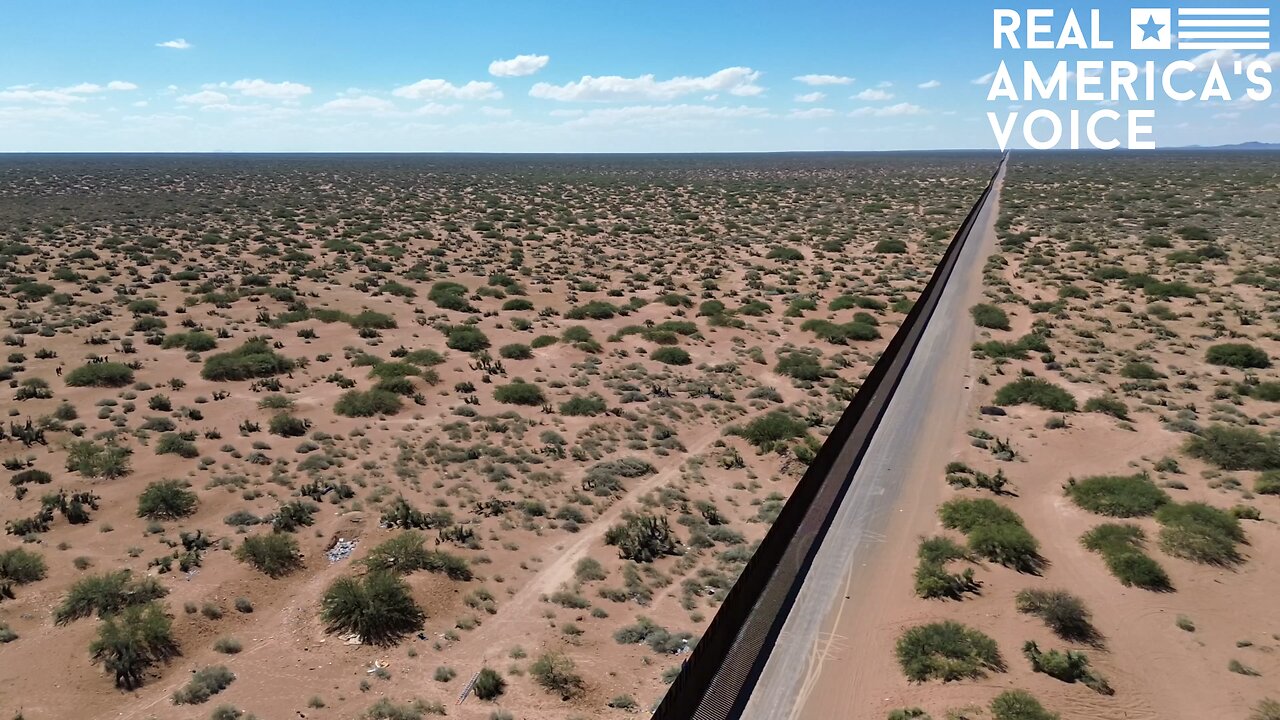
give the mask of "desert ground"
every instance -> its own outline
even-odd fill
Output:
[[[619,157],[194,156],[0,157],[0,312],[3,316],[3,475],[9,479],[0,514],[0,716],[7,719],[410,718],[438,715],[476,719],[629,717],[653,706],[913,299],[994,165],[995,154]],[[1164,166],[1118,165],[1116,182],[1066,161],[1014,164],[1006,188],[1000,259],[987,266],[988,300],[1007,310],[1010,330],[990,330],[994,342],[1035,334],[1049,350],[986,352],[979,403],[1027,370],[1072,392],[1084,413],[1017,405],[957,429],[957,460],[1010,479],[998,501],[1020,513],[1048,564],[1031,576],[967,554],[948,568],[973,567],[980,590],[962,601],[911,599],[915,538],[904,544],[905,576],[879,590],[902,598],[903,617],[884,617],[874,660],[892,669],[896,632],[921,620],[958,618],[995,637],[1010,668],[979,682],[910,684],[899,670],[879,674],[877,718],[899,706],[981,703],[1007,683],[1027,688],[1066,717],[1175,716],[1160,707],[1231,707],[1238,717],[1280,673],[1276,658],[1274,478],[1184,452],[1185,443],[1211,425],[1265,432],[1274,408],[1274,370],[1208,366],[1203,353],[1216,342],[1247,341],[1276,356],[1276,173],[1265,165]],[[1166,553],[1157,519],[1136,517],[1174,591],[1125,588],[1078,536],[1103,520],[1062,495],[1066,477],[1145,472],[1175,501],[1254,508],[1233,555],[1207,565]],[[1117,692],[1111,697],[1031,673],[1017,651],[1023,639],[1064,646],[1012,605],[1019,589],[1066,586],[1086,599],[1108,647],[1088,654]],[[1194,295],[1155,298],[1137,273],[1194,285]],[[1127,411],[1095,412],[1087,400],[1115,396]],[[1159,377],[1127,380],[1129,361],[1148,363]],[[1227,672],[1232,659],[1261,676]],[[970,429],[993,437],[970,446]]]
[[[1275,153],[1171,152],[1119,155],[1015,154],[1010,161],[980,296],[974,304],[975,341],[966,363],[965,421],[951,427],[943,459],[908,478],[902,505],[873,562],[850,571],[850,598],[830,639],[825,669],[800,717],[817,718],[847,697],[841,717],[900,720],[1217,719],[1274,720],[1280,713],[1280,435],[1280,332],[1280,169]]]

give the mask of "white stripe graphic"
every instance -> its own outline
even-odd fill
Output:
[[[1260,8],[1178,8],[1178,15],[1207,15],[1230,16],[1264,16],[1269,15],[1270,9],[1266,7]]]
[[[1269,27],[1269,20],[1262,19],[1179,19],[1178,23],[1179,27],[1228,27],[1233,28],[1256,27]]]
[[[1181,49],[1220,49],[1245,50],[1249,49],[1258,50],[1266,50],[1270,48],[1269,43],[1226,43],[1204,42],[1179,42],[1177,46]]]
[[[1269,32],[1238,32],[1216,31],[1179,31],[1179,37],[1189,39],[1260,39],[1264,40],[1269,38]]]

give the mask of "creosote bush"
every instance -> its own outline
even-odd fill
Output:
[[[545,397],[541,389],[537,385],[523,381],[517,378],[514,382],[495,388],[494,393],[494,399],[501,403],[529,406],[537,406],[545,403]]]
[[[1030,404],[1055,412],[1074,412],[1077,408],[1076,400],[1068,391],[1044,379],[1027,377],[1010,382],[999,389],[995,396],[995,403],[1002,406]]]
[[[84,365],[73,370],[65,376],[65,380],[68,385],[79,387],[91,387],[118,388],[131,384],[134,380],[133,370],[127,365],[117,362],[103,362]]]
[[[235,556],[238,560],[248,563],[261,572],[273,578],[278,578],[287,575],[302,566],[302,557],[296,539],[290,534],[283,532],[274,532],[267,534],[254,535],[245,538],[235,552]]]
[[[481,700],[492,700],[502,695],[506,688],[506,681],[498,672],[488,667],[483,667],[478,674],[473,689],[474,694]]]
[[[1179,504],[1166,504],[1156,514],[1156,519],[1161,525],[1160,546],[1167,554],[1204,564],[1226,566],[1237,564],[1243,560],[1235,546],[1245,539],[1239,520],[1230,513],[1200,502],[1190,502]]]
[[[1271,367],[1271,361],[1268,355],[1262,348],[1246,343],[1223,343],[1210,346],[1206,352],[1205,359],[1209,364],[1245,369],[1245,368],[1262,369]]]
[[[341,395],[334,406],[334,413],[349,417],[373,417],[379,415],[392,415],[400,411],[403,405],[399,396],[395,393],[387,390],[376,389],[365,391],[350,390]]]
[[[1252,428],[1237,427],[1215,424],[1204,428],[1188,441],[1185,448],[1188,454],[1208,462],[1224,470],[1234,471],[1245,470],[1280,470],[1280,440],[1273,435],[1266,435]]]
[[[1045,709],[1035,697],[1022,690],[1008,690],[996,696],[992,701],[990,707],[992,715],[992,720],[1059,720],[1060,716]]]
[[[104,618],[89,649],[92,659],[115,677],[115,685],[124,690],[132,690],[142,685],[145,674],[149,668],[179,654],[179,648],[172,634],[171,621],[158,603],[150,602],[140,605],[131,605],[123,609],[120,615],[110,615]]]
[[[88,576],[75,581],[63,601],[53,612],[55,623],[62,625],[95,614],[102,617],[119,613],[126,608],[146,603],[165,596],[169,592],[152,577],[134,579],[128,569]]]
[[[1017,610],[1022,613],[1033,615],[1041,619],[1049,629],[1064,640],[1085,643],[1097,643],[1102,638],[1092,624],[1091,614],[1079,598],[1061,589],[1025,589],[1018,593],[1015,599]]]
[[[1134,586],[1153,591],[1171,591],[1172,587],[1169,577],[1160,565],[1143,551],[1145,536],[1142,530],[1135,525],[1107,523],[1094,528],[1082,536],[1081,543],[1088,549],[1101,554],[1110,572],[1126,586]]]
[[[1066,488],[1066,494],[1081,508],[1098,514],[1123,518],[1146,516],[1153,514],[1158,508],[1169,502],[1169,496],[1152,482],[1146,472],[1129,476],[1094,476],[1080,480],[1070,479]]]
[[[945,527],[966,533],[970,550],[975,554],[1022,572],[1037,573],[1044,566],[1044,560],[1038,553],[1038,542],[1026,529],[1020,517],[1014,511],[987,498],[976,499],[956,498],[943,504],[939,509],[939,515]]]
[[[914,682],[923,682],[933,679],[945,682],[984,677],[988,671],[1004,672],[1005,665],[995,641],[981,632],[952,621],[946,621],[909,628],[899,639],[896,646],[896,654],[904,674]]]
[[[173,704],[198,704],[206,702],[213,696],[225,689],[234,681],[235,675],[227,667],[219,665],[203,668],[195,672],[189,682],[172,695]]]
[[[395,574],[387,572],[371,572],[362,579],[351,577],[340,578],[331,584],[322,598],[322,615],[330,632],[356,633],[364,642],[376,645],[393,645],[405,636],[422,628],[424,615],[412,598],[408,585]]]
[[[186,483],[178,480],[163,480],[149,484],[139,496],[137,513],[138,517],[165,520],[187,517],[195,512],[198,501],[196,493],[187,489]]]
[[[542,654],[530,667],[530,674],[536,682],[549,692],[559,695],[562,700],[569,700],[581,694],[585,688],[583,680],[576,672],[575,662],[561,652],[552,651]]]
[[[980,327],[1001,330],[1010,330],[1008,315],[1002,309],[995,305],[983,303],[974,306],[969,310],[976,325]]]

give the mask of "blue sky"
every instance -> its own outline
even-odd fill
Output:
[[[497,2],[201,2],[55,1],[7,4],[0,32],[0,151],[421,151],[574,152],[856,150],[995,147],[985,112],[1030,109],[1018,103],[987,101],[988,85],[975,83],[1005,61],[1135,57],[1127,51],[1129,4],[1106,1],[1077,7],[1102,9],[1105,34],[1117,40],[1117,52],[996,51],[992,45],[992,4],[970,0],[907,2]],[[1276,99],[1259,102],[1156,102],[1158,142],[1163,146],[1280,139]],[[1152,56],[1162,62],[1202,54],[1175,50]],[[1034,2],[1063,14],[1070,4]],[[1097,103],[1074,104],[1090,113]],[[1269,55],[1242,51],[1231,57]]]

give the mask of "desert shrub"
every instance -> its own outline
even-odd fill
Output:
[[[780,357],[775,369],[779,374],[803,381],[815,382],[830,373],[823,368],[817,357],[813,353],[799,352],[791,352]]]
[[[161,345],[163,349],[181,348],[190,352],[203,352],[214,349],[217,345],[215,336],[199,331],[193,331],[185,333],[177,333],[166,336]]]
[[[1156,520],[1161,524],[1160,541],[1161,549],[1171,555],[1200,563],[1224,566],[1239,563],[1242,559],[1236,548],[1237,543],[1243,542],[1245,538],[1239,520],[1230,513],[1200,502],[1191,502],[1180,504],[1169,503],[1156,512]]]
[[[412,598],[408,585],[396,575],[388,572],[373,572],[360,579],[350,577],[340,578],[331,584],[322,598],[322,616],[330,632],[356,633],[366,642],[378,645],[392,645],[405,635],[421,629],[425,617]]]
[[[1269,698],[1265,698],[1258,703],[1254,708],[1248,720],[1280,720],[1280,702]]]
[[[1091,614],[1080,599],[1064,590],[1026,589],[1018,593],[1015,599],[1017,610],[1022,613],[1036,616],[1044,622],[1047,627],[1062,639],[1075,642],[1094,643],[1101,637],[1092,624]]]
[[[976,591],[978,585],[974,579],[974,571],[969,567],[959,574],[947,572],[946,564],[951,561],[969,558],[969,552],[948,538],[940,536],[922,540],[918,550],[918,562],[914,579],[916,595],[922,598],[945,598],[960,599],[965,592]]]
[[[1170,579],[1162,567],[1142,550],[1146,535],[1135,525],[1108,523],[1094,528],[1083,535],[1080,542],[1088,549],[1101,554],[1110,572],[1126,586],[1134,586],[1155,591],[1167,591],[1172,589]]]
[[[1166,377],[1150,365],[1143,362],[1134,361],[1126,364],[1120,371],[1121,376],[1129,379],[1142,380],[1157,380]]]
[[[240,641],[230,637],[223,637],[216,640],[213,647],[216,652],[229,655],[237,654],[242,651],[243,646]]]
[[[572,308],[565,313],[565,318],[572,320],[593,319],[599,320],[612,318],[619,312],[619,308],[611,303],[597,300],[593,300],[583,305]]]
[[[478,328],[471,326],[464,325],[451,327],[447,332],[446,339],[446,347],[465,352],[476,352],[490,347],[490,342],[486,335]]]
[[[536,682],[549,692],[559,695],[562,700],[569,700],[582,693],[585,688],[583,680],[576,672],[575,662],[562,653],[554,651],[542,654],[530,667],[530,674]]]
[[[227,688],[236,677],[226,666],[212,666],[196,671],[186,685],[173,693],[172,700],[174,704],[198,704],[206,702],[214,695]]]
[[[875,253],[890,254],[902,254],[906,253],[908,249],[905,241],[899,239],[887,238],[877,242],[873,249]]]
[[[1280,495],[1280,471],[1273,471],[1263,472],[1255,481],[1254,490],[1255,493],[1263,495]]]
[[[499,350],[500,356],[507,359],[519,360],[528,359],[533,356],[531,348],[527,345],[519,343],[515,343],[502,346]]]
[[[1269,402],[1280,402],[1280,381],[1260,381],[1257,384],[1247,387],[1248,395],[1256,399]]]
[[[1070,650],[1064,652],[1057,650],[1041,651],[1034,641],[1027,641],[1023,648],[1023,653],[1030,663],[1034,672],[1042,673],[1066,683],[1080,682],[1101,694],[1112,695],[1114,691],[1102,676],[1093,670],[1086,654]]]
[[[346,318],[347,323],[352,327],[356,329],[370,329],[374,330],[395,329],[397,325],[393,317],[386,314],[370,310],[364,310],[357,314]]]
[[[850,341],[866,341],[879,338],[880,334],[877,328],[871,323],[864,320],[857,320],[843,324],[833,323],[829,321],[815,318],[805,321],[801,326],[802,330],[814,332],[818,338],[834,344],[846,344]]]
[[[1265,435],[1254,429],[1215,424],[1204,428],[1187,442],[1185,448],[1187,453],[1225,470],[1267,470],[1280,469],[1280,440],[1271,435]]]
[[[910,708],[901,708],[890,711],[886,720],[931,720],[931,716],[923,709],[916,707]]]
[[[132,578],[128,569],[81,578],[74,583],[61,603],[53,612],[55,622],[60,625],[95,614],[101,617],[116,614],[128,607],[164,597],[168,591],[153,578],[148,577],[137,579]]]
[[[1210,346],[1206,352],[1205,359],[1209,364],[1239,368],[1267,368],[1271,366],[1271,362],[1267,353],[1257,346],[1245,343],[1223,343]]]
[[[545,397],[541,389],[535,384],[517,379],[507,385],[496,387],[494,391],[494,399],[502,403],[528,406],[536,406],[545,403]]]
[[[274,532],[267,534],[254,535],[245,538],[235,552],[235,558],[251,565],[261,572],[273,578],[283,577],[302,566],[302,558],[297,541],[292,535],[280,532]]]
[[[10,479],[10,484],[15,487],[19,487],[28,484],[49,484],[52,480],[52,475],[45,471],[32,468],[14,474]]]
[[[1087,400],[1083,406],[1084,412],[1095,412],[1112,416],[1122,420],[1128,420],[1128,409],[1125,403],[1119,398],[1113,395],[1108,394],[1093,397]]]
[[[231,381],[270,377],[291,371],[295,365],[293,361],[274,352],[266,338],[252,338],[233,351],[215,354],[206,359],[202,371],[202,377],[207,380],[216,381]]]
[[[996,696],[992,701],[990,706],[993,720],[1059,720],[1059,715],[1048,711],[1030,694],[1021,690],[1008,690]]]
[[[1154,484],[1145,472],[1129,476],[1096,476],[1077,481],[1071,478],[1066,488],[1066,493],[1079,507],[1101,515],[1125,518],[1151,515],[1160,507],[1170,501],[1168,495]]]
[[[502,306],[502,310],[507,311],[529,311],[534,309],[533,303],[525,298],[512,298],[505,301]]]
[[[178,654],[178,646],[172,635],[171,621],[157,602],[127,606],[120,615],[106,616],[100,625],[97,636],[90,645],[89,651],[94,662],[101,663],[107,672],[114,674],[116,686],[127,691],[142,686],[144,675],[149,668]]]
[[[268,423],[269,433],[284,437],[300,437],[305,435],[308,429],[308,423],[304,420],[286,413],[280,413],[273,416]]]
[[[482,700],[492,700],[502,695],[506,688],[506,681],[497,671],[484,666],[477,675],[473,688],[475,695]]]
[[[376,546],[361,562],[373,572],[384,571],[402,575],[421,570],[437,573],[442,573],[455,580],[471,580],[472,574],[467,559],[439,550],[429,550],[424,546],[425,538],[421,533],[410,530],[401,533]]]
[[[691,364],[692,360],[688,352],[681,348],[680,347],[661,347],[655,350],[650,354],[650,358],[658,362],[669,365],[677,365],[681,366]]]
[[[616,631],[613,637],[618,644],[643,644],[649,646],[653,651],[663,654],[673,654],[678,653],[688,648],[688,641],[692,639],[692,634],[685,632],[673,633],[646,617],[640,615],[634,625],[623,626]]]
[[[1005,385],[998,390],[995,397],[995,403],[1002,406],[1024,404],[1032,404],[1042,408],[1056,412],[1073,412],[1077,409],[1076,400],[1068,391],[1048,381],[1038,378],[1021,378]]]
[[[728,433],[742,437],[755,446],[762,452],[768,452],[777,448],[790,440],[805,436],[809,427],[801,420],[782,410],[773,410],[754,419],[743,426],[729,428]]]
[[[582,485],[585,490],[592,490],[597,496],[606,497],[619,494],[624,490],[620,479],[641,477],[655,473],[656,469],[650,462],[634,457],[624,457],[617,459],[600,462],[589,469],[584,477]]]
[[[972,307],[970,312],[976,325],[980,327],[1001,330],[1010,330],[1008,315],[1003,310],[994,304],[981,303]]]
[[[799,250],[795,248],[784,246],[775,246],[766,253],[766,259],[775,259],[787,261],[800,261],[804,259],[803,253]]]
[[[0,552],[0,585],[11,583],[19,585],[35,582],[44,578],[47,571],[46,563],[41,555],[21,548],[16,548]]]
[[[461,312],[473,313],[477,310],[469,303],[467,298],[468,292],[467,288],[459,283],[448,281],[434,283],[428,294],[428,299],[442,309],[453,310]]]
[[[138,517],[144,517],[154,519],[175,519],[185,517],[194,513],[198,502],[197,495],[192,491],[187,489],[186,483],[176,480],[163,480],[150,483],[139,496],[137,513]]]
[[[199,451],[193,440],[194,434],[171,432],[160,435],[155,447],[156,454],[173,454],[184,458],[191,459],[199,456]]]
[[[945,682],[970,678],[984,677],[988,671],[1004,672],[1005,665],[995,641],[981,632],[952,621],[946,621],[913,627],[904,632],[896,643],[896,655],[904,674],[915,683],[936,679]]]
[[[133,370],[125,364],[116,362],[104,362],[87,364],[73,370],[65,376],[65,380],[68,385],[79,387],[98,387],[117,388],[131,384],[134,379]]]
[[[1020,517],[1013,511],[989,499],[956,498],[945,503],[939,509],[939,515],[945,527],[958,530],[966,534],[970,550],[976,554],[1022,572],[1037,573],[1045,562],[1038,552],[1038,542],[1025,528]]]
[[[605,543],[618,547],[621,557],[639,562],[651,562],[661,556],[676,554],[678,542],[665,516],[661,517],[647,514],[627,514],[621,523],[608,529],[605,535]]]
[[[560,341],[555,336],[546,334],[535,337],[530,344],[533,349],[536,349],[552,345]]]
[[[334,410],[337,414],[349,417],[371,417],[379,415],[390,415],[399,412],[402,407],[402,402],[399,396],[395,393],[385,389],[374,389],[367,391],[349,390],[342,395],[334,405]]]
[[[604,399],[596,393],[585,396],[575,396],[559,406],[560,414],[574,416],[593,416],[604,412],[607,406]]]

